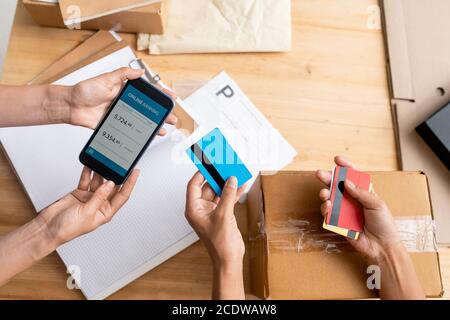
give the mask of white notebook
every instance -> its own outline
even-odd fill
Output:
[[[62,245],[57,250],[65,264],[73,270],[79,270],[79,286],[87,299],[103,299],[195,242],[197,237],[184,218],[185,195],[187,183],[196,170],[185,154],[184,150],[179,150],[185,138],[178,130],[171,130],[169,135],[164,138],[157,137],[139,163],[141,175],[130,200],[116,215],[111,222],[88,234]],[[91,134],[92,130],[66,125],[49,125],[32,127],[0,128],[0,140],[17,174],[37,211],[41,210],[72,190],[76,187],[82,167],[78,160],[79,153]],[[88,78],[128,65],[136,57],[131,49],[126,47],[85,67],[57,81],[58,84],[71,85]]]

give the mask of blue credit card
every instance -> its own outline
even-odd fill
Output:
[[[238,181],[238,188],[252,178],[252,175],[240,158],[230,145],[220,130],[217,128],[210,132],[186,150],[187,154],[203,175],[216,194],[220,196],[228,178],[235,176]]]

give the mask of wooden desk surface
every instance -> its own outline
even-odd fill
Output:
[[[377,4],[377,0],[293,0],[293,49],[288,53],[254,54],[221,54],[154,56],[140,52],[139,56],[156,69],[167,82],[183,80],[206,80],[225,69],[237,82],[260,109],[298,151],[298,155],[288,169],[312,170],[331,167],[333,156],[337,154],[345,155],[365,170],[394,170],[398,168],[390,106],[382,34],[381,30],[370,30],[367,26],[370,6]],[[1,84],[24,84],[52,63],[90,36],[93,32],[46,28],[35,25],[24,8],[19,3]],[[197,243],[110,297],[115,299],[209,298],[211,283],[210,261],[202,245]],[[45,299],[61,299],[84,298],[79,291],[66,289],[67,276],[62,260],[54,253],[0,288],[0,298]],[[5,233],[27,222],[35,216],[35,212],[5,158],[0,153],[0,235]],[[441,264],[445,289],[450,285],[450,249],[441,248]],[[246,234],[244,208],[240,207],[237,213],[242,230]],[[135,35],[122,35],[134,47]],[[248,288],[248,271],[245,267],[246,288]]]

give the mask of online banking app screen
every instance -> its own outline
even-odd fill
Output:
[[[128,86],[116,104],[106,120],[99,129],[86,151],[91,156],[120,175],[124,177],[148,140],[154,132],[165,116],[168,110],[163,107],[131,85]]]

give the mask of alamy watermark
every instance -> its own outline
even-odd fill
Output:
[[[381,270],[379,266],[375,265],[371,265],[367,267],[366,273],[370,275],[367,279],[366,284],[368,289],[371,290],[380,290],[381,288]]]
[[[69,275],[68,280],[67,278],[66,285],[69,290],[71,290],[80,289],[81,285],[81,269],[79,266],[75,265],[69,265],[67,268],[67,272]]]

